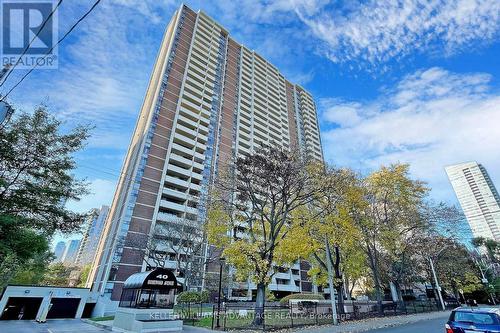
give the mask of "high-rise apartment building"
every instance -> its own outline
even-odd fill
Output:
[[[65,250],[62,256],[61,261],[66,265],[71,266],[75,265],[76,258],[80,244],[81,239],[74,239],[67,242]]]
[[[305,89],[288,81],[278,69],[256,53],[232,39],[224,28],[203,12],[195,12],[183,4],[175,13],[165,32],[122,171],[89,281],[88,286],[115,301],[119,300],[122,284],[131,274],[147,269],[149,265],[138,245],[153,234],[156,224],[168,225],[184,219],[201,224],[205,221],[209,188],[219,172],[239,155],[250,154],[255,148],[266,144],[299,149],[311,159],[323,160],[315,103],[312,97]],[[299,265],[292,270],[276,274],[280,277],[273,285],[290,292],[301,290],[300,281],[301,269]],[[173,260],[166,265],[183,276]]]
[[[83,235],[80,244],[76,258],[75,263],[79,266],[83,266],[93,262],[99,243],[100,238],[102,233],[107,215],[109,210],[108,206],[103,205],[100,209],[92,209],[84,225]]]
[[[445,169],[464,213],[472,231],[473,237],[483,237],[500,241],[500,197],[493,183],[484,167],[476,162],[468,162],[446,167]]]
[[[63,241],[59,241],[56,245],[54,249],[54,254],[55,258],[54,261],[56,262],[60,262],[65,251],[66,247],[66,243]]]

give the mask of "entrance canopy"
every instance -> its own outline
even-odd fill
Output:
[[[174,304],[175,294],[178,287],[178,283],[176,278],[172,272],[164,268],[156,268],[156,270],[137,273],[130,276],[124,283],[119,306],[129,308],[172,308]]]
[[[124,283],[123,289],[147,289],[164,290],[177,289],[177,280],[173,273],[167,269],[163,268],[156,268],[156,270],[137,273],[131,275]]]

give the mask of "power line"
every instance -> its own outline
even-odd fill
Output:
[[[49,54],[51,53],[54,48],[58,45],[75,29],[77,25],[83,21],[95,8],[101,1],[102,0],[97,0],[87,12],[68,30],[63,37],[44,54],[43,57],[44,58]],[[3,101],[18,85],[22,83],[27,76],[38,66],[38,62],[36,62],[34,66],[12,87],[4,96],[0,98],[0,101]]]
[[[63,0],[59,0],[55,7],[54,7],[52,11],[41,24],[40,28],[35,35],[31,40],[17,60],[8,71],[3,81],[0,81],[0,87],[2,87],[5,83],[12,72],[15,68],[20,62],[22,58],[27,52],[31,46],[32,44],[42,31],[44,28],[46,24],[52,17],[55,12],[61,4]]]
[[[107,171],[87,165],[80,163],[79,162],[78,167],[81,167],[96,171],[94,175],[99,177],[102,179],[119,183],[122,178],[125,185],[131,184],[136,181],[135,177],[131,174],[128,174],[122,171],[118,171],[114,170],[113,172]],[[153,192],[157,192],[159,188],[155,186],[146,182],[139,182],[141,183],[140,187]],[[113,179],[102,177],[99,173],[113,176],[118,178]],[[111,168],[107,168],[108,170],[112,170]]]

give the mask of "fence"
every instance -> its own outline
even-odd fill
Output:
[[[175,308],[176,312],[187,325],[200,326],[219,330],[260,329],[267,331],[313,325],[331,324],[333,320],[332,304],[327,301],[315,302],[309,300],[288,305],[266,305],[263,310],[257,312],[257,316],[263,320],[255,321],[256,311],[253,303],[227,303],[221,306],[220,312],[215,304],[186,304]],[[440,306],[433,300],[426,301],[394,302],[383,302],[380,310],[376,302],[361,302],[357,301],[345,302],[343,311],[337,306],[337,318],[339,322],[377,317],[428,312],[441,310]],[[459,304],[448,304],[448,308],[454,308]]]
[[[217,306],[212,303],[184,303],[175,305],[174,310],[174,314],[184,321],[186,325],[205,327],[212,327],[212,323],[214,318],[217,314]]]

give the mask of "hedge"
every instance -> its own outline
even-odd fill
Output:
[[[302,293],[298,293],[294,294],[291,294],[281,299],[280,302],[282,305],[286,305],[290,302],[288,301],[294,299],[309,300],[325,300],[325,299],[322,294]]]
[[[209,298],[209,292],[205,290],[200,292],[196,291],[185,291],[180,293],[177,297],[177,302],[180,303],[201,303],[208,302]]]

